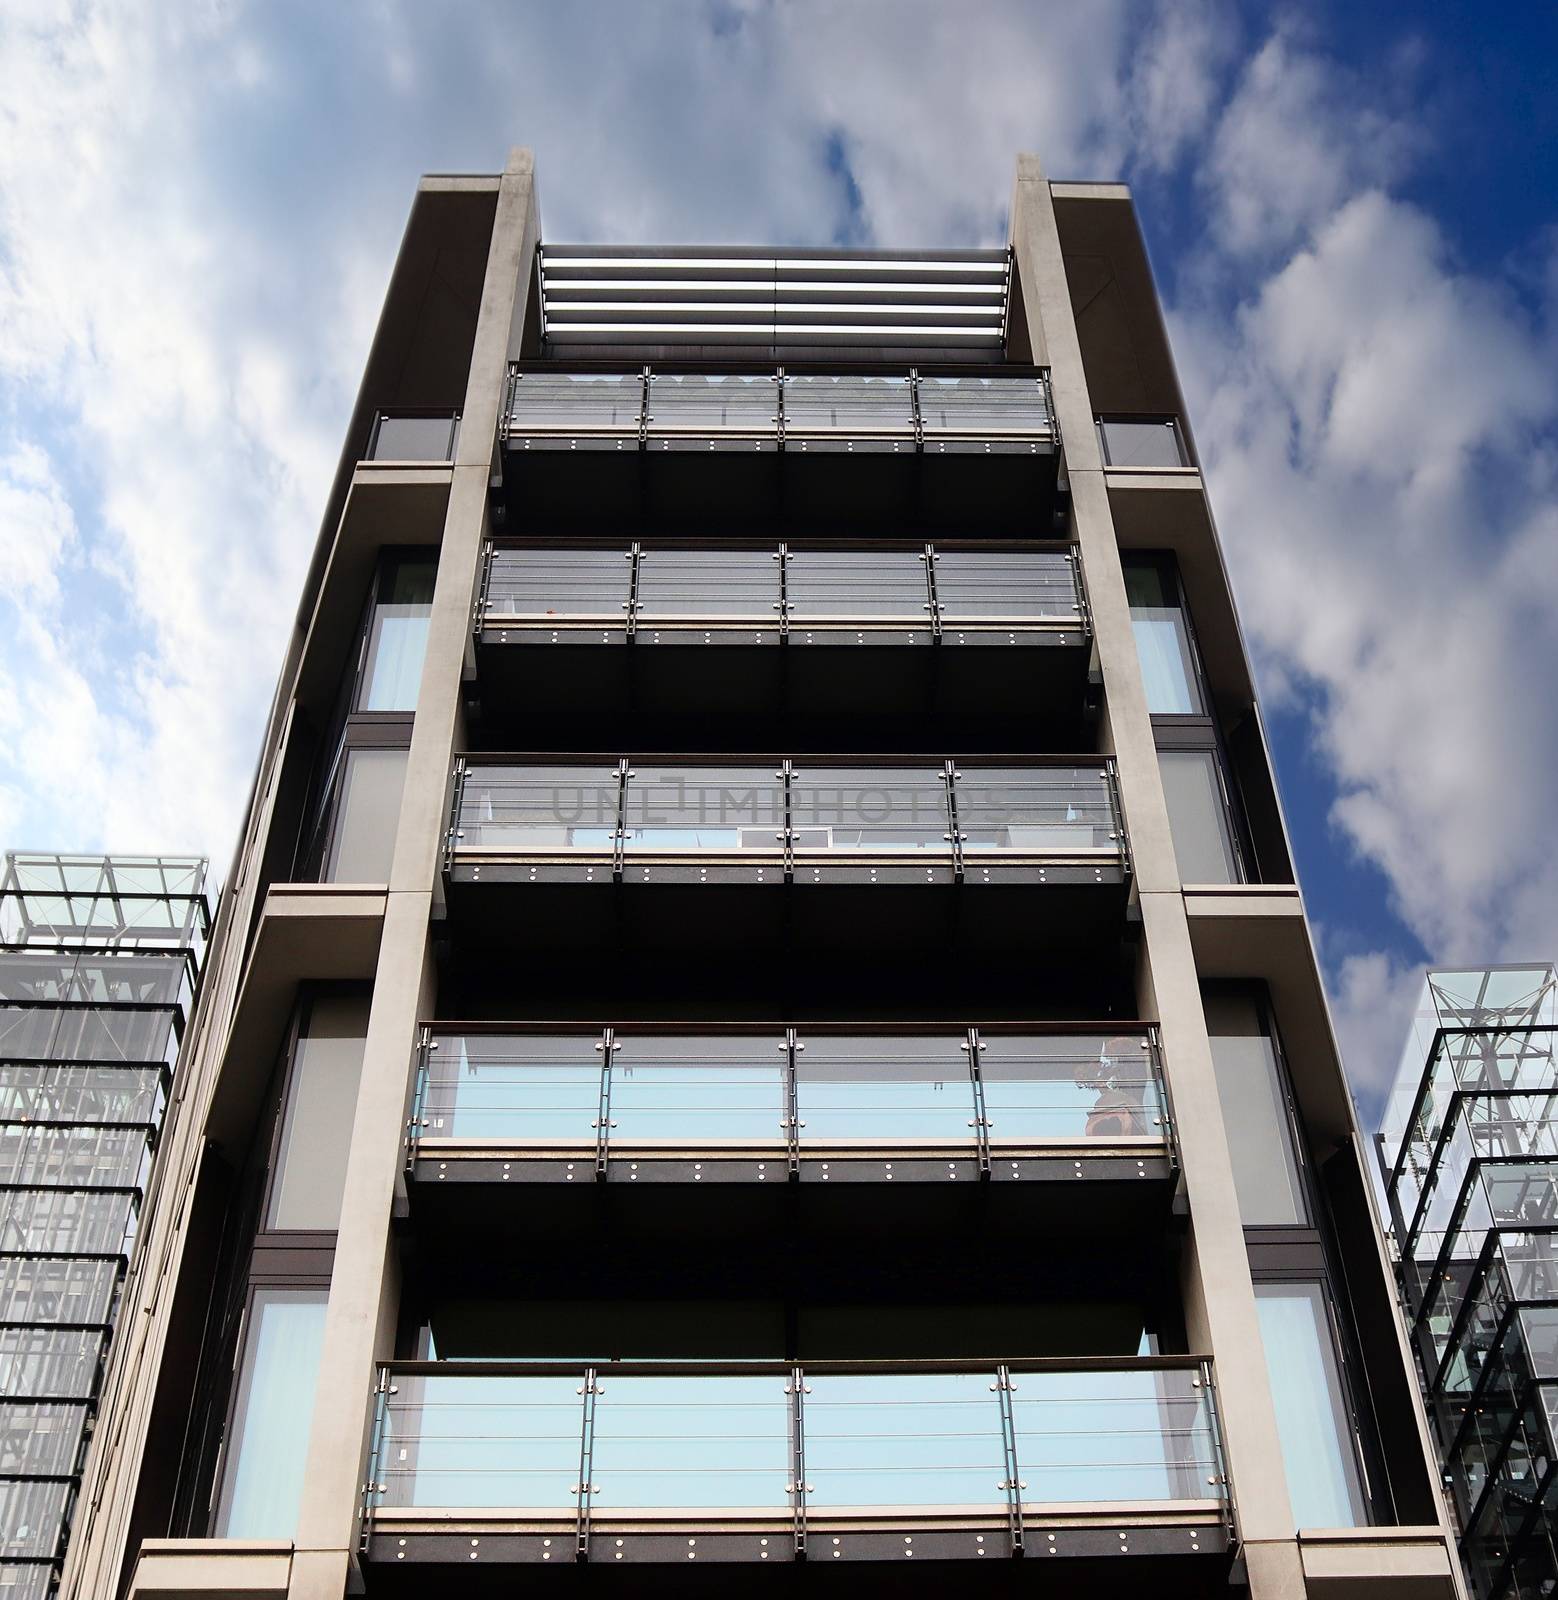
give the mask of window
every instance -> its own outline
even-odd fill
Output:
[[[1274,1042],[1266,1027],[1261,1005],[1249,994],[1208,994],[1203,997],[1218,1094],[1229,1145],[1243,1226],[1307,1226],[1308,1217],[1291,1116]]]
[[[266,1221],[269,1229],[334,1231],[338,1228],[347,1154],[364,1052],[368,1003],[364,995],[326,995],[313,1000],[292,1054]]]
[[[257,1288],[252,1296],[228,1441],[216,1535],[225,1538],[288,1539],[296,1533],[321,1349],[328,1292],[325,1288]]]
[[[1355,1448],[1355,1437],[1347,1405],[1325,1295],[1319,1282],[1262,1282],[1255,1285],[1261,1332],[1269,1372],[1295,1525],[1300,1528],[1341,1528],[1362,1525],[1367,1519]]]
[[[362,711],[414,711],[421,680],[436,568],[435,561],[419,557],[389,560],[381,574],[369,626],[358,707]]]
[[[1176,418],[1171,417],[1100,417],[1098,421],[1101,450],[1105,466],[1143,468],[1179,469],[1190,465]]]
[[[1193,884],[1235,883],[1243,880],[1215,751],[1166,749],[1159,752],[1160,770],[1180,881]]]
[[[348,748],[343,757],[331,840],[323,881],[379,884],[388,882],[408,752],[404,749]]]
[[[1155,715],[1204,715],[1206,710],[1198,679],[1192,645],[1176,583],[1169,572],[1156,562],[1126,562],[1124,572],[1135,640],[1143,674],[1149,712]]]

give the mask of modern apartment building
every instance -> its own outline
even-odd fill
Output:
[[[1101,1595],[1454,1596],[1459,1582],[1360,1141],[1329,1024],[1228,586],[1130,194],[1120,185],[1053,183],[1019,157],[1007,249],[910,253],[569,246],[542,241],[532,158],[517,151],[500,177],[428,177],[418,189],[307,580],[186,1055],[184,1106],[166,1142],[168,1204],[145,1227],[62,1590],[70,1597],[503,1595],[521,1586],[693,1593],[886,1583],[915,1594],[953,1582]]]
[[[1558,1100],[1558,977],[1551,963],[1428,972],[1381,1129],[1380,1151],[1399,1250],[1399,1274],[1444,1475],[1453,1495],[1467,1575],[1479,1600],[1535,1600],[1558,1593],[1558,1142],[1554,1139]]]
[[[59,1574],[129,1257],[170,1093],[177,1051],[195,991],[208,924],[203,859],[58,855],[12,851],[0,867],[0,1593],[8,1600],[45,1600]]]

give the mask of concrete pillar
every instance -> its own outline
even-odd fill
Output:
[[[532,151],[512,151],[501,181],[433,595],[426,653],[415,715],[340,1219],[289,1595],[296,1600],[338,1600],[345,1591],[359,1530],[360,1496],[376,1363],[391,1353],[399,1296],[391,1227],[419,1020],[430,1009],[436,992],[429,930],[437,898],[448,784],[461,724],[461,685],[487,515],[488,486],[512,329],[523,324],[539,228]]]
[[[1303,1582],[1241,1222],[1153,735],[1050,189],[1036,156],[1019,157],[1010,223],[1016,275],[1031,345],[1047,354],[1071,495],[1076,541],[1096,632],[1112,753],[1116,760],[1145,942],[1148,985],[1162,1033],[1164,1060],[1181,1148],[1192,1229],[1185,1293],[1192,1340],[1213,1357],[1219,1408],[1242,1539],[1263,1549],[1250,1568],[1252,1592],[1262,1600],[1302,1595]]]

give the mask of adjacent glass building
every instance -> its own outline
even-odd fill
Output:
[[[1131,199],[1121,186],[1054,183],[1020,157],[1006,248],[877,252],[571,246],[542,239],[532,160],[518,151],[499,177],[428,177],[418,190],[287,653],[164,1155],[178,1201],[147,1216],[113,1369],[112,1442],[93,1449],[62,1593],[75,1597],[505,1595],[526,1584],[574,1592],[978,1586],[1107,1596],[1453,1597],[1459,1585],[1351,1104],[1335,1051],[1226,578]]]
[[[1558,1592],[1558,1225],[1558,979],[1550,963],[1428,972],[1384,1119],[1379,1142],[1399,1249],[1399,1271],[1434,1430],[1461,1529],[1461,1554],[1479,1600],[1534,1600]]]
[[[6,852],[0,883],[0,1593],[12,1600],[41,1600],[53,1590],[65,1548],[120,1297],[208,932],[203,859],[72,855]]]

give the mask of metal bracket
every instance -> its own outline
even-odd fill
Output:
[[[927,542],[922,552],[921,557],[925,567],[927,590],[927,611],[929,616],[933,643],[940,644],[942,636],[941,615],[936,583],[935,570],[937,555],[933,545]]]
[[[613,834],[613,856],[612,869],[614,882],[619,883],[623,881],[625,866],[626,804],[627,783],[631,775],[628,760],[622,757],[618,764],[618,790],[616,814],[616,824]]]
[[[499,420],[498,437],[500,445],[506,446],[510,437],[512,416],[516,398],[517,384],[520,378],[520,374],[515,364],[510,362],[505,387],[503,409]]]
[[[426,1094],[431,1065],[431,1052],[434,1047],[430,1029],[424,1026],[419,1031],[417,1051],[417,1069],[407,1127],[405,1172],[408,1178],[413,1174],[426,1106]]]
[[[651,418],[650,408],[651,398],[651,386],[654,379],[651,369],[647,364],[642,368],[641,383],[641,400],[638,423],[638,440],[640,451],[647,450],[648,434],[648,423]]]
[[[798,1179],[800,1164],[799,1118],[797,1054],[802,1047],[798,1042],[795,1028],[787,1028],[783,1048],[786,1054],[785,1111],[785,1124],[788,1172],[791,1179]]]
[[[806,1560],[807,1523],[806,1518],[807,1491],[804,1440],[804,1394],[806,1389],[804,1371],[799,1365],[791,1369],[788,1387],[790,1395],[791,1456],[790,1466],[791,1476],[790,1490],[793,1515],[794,1552],[797,1560]]]
[[[1133,876],[1133,869],[1129,838],[1126,828],[1117,767],[1114,758],[1110,757],[1105,762],[1106,779],[1111,805],[1113,829],[1119,847],[1123,871],[1126,881],[1130,882]]]
[[[473,636],[479,641],[487,610],[490,581],[493,562],[494,550],[493,542],[489,539],[484,542],[480,578],[473,613],[472,628]]]
[[[909,374],[909,386],[911,401],[911,414],[915,449],[917,453],[922,452],[924,445],[924,432],[923,417],[920,396],[920,377],[916,368],[911,368]]]
[[[964,881],[965,869],[963,846],[965,838],[960,829],[956,792],[956,782],[960,776],[953,761],[947,760],[944,764],[944,781],[946,793],[947,818],[949,831],[946,835],[950,847],[954,881],[960,884]]]
[[[778,546],[776,557],[779,565],[779,579],[778,624],[781,641],[787,637],[789,630],[789,609],[787,575],[788,564],[790,557],[787,544],[782,541]]]
[[[963,1048],[968,1052],[974,1114],[973,1123],[980,1179],[990,1179],[992,1170],[989,1120],[980,1065],[980,1053],[985,1047],[980,1040],[976,1029],[970,1028]]]
[[[785,367],[779,366],[775,375],[776,391],[776,411],[775,416],[777,447],[782,453],[785,447],[785,418],[784,395],[786,383]]]
[[[1021,1480],[1015,1440],[1015,1423],[1011,1395],[1015,1386],[1009,1368],[1003,1364],[998,1366],[996,1382],[993,1386],[997,1394],[1001,1421],[1004,1473],[1002,1485],[1007,1494],[1008,1520],[1012,1555],[1016,1557],[1024,1554],[1024,1536],[1022,1506],[1022,1491],[1025,1486]]]
[[[594,1489],[591,1477],[593,1469],[593,1437],[596,1397],[598,1393],[596,1367],[590,1366],[585,1369],[583,1385],[579,1392],[583,1398],[579,1479],[576,1486],[576,1560],[582,1562],[589,1558],[591,1499]]]
[[[366,1557],[369,1547],[376,1495],[385,1492],[386,1487],[379,1479],[381,1454],[388,1423],[387,1412],[390,1383],[388,1370],[380,1367],[374,1391],[374,1415],[365,1478],[361,1490],[361,1525],[359,1537],[358,1553]]]
[[[629,592],[626,607],[625,626],[627,643],[635,642],[639,600],[640,573],[643,553],[642,546],[638,541],[633,541],[627,554],[630,563]]]
[[[452,874],[457,840],[459,836],[458,819],[460,814],[464,783],[467,775],[467,765],[465,757],[456,757],[452,771],[452,792],[445,837],[444,870],[446,877]]]
[[[597,1181],[604,1181],[607,1175],[609,1154],[609,1138],[611,1126],[611,1096],[613,1056],[618,1047],[614,1039],[614,1030],[608,1026],[604,1031],[602,1040],[597,1043],[596,1049],[602,1052],[602,1057],[596,1122],[595,1170]]]
[[[795,775],[792,761],[785,757],[780,771],[775,775],[781,780],[783,787],[783,817],[780,831],[783,853],[783,878],[787,885],[793,882],[795,865],[794,852],[794,828],[792,794],[792,780]]]

